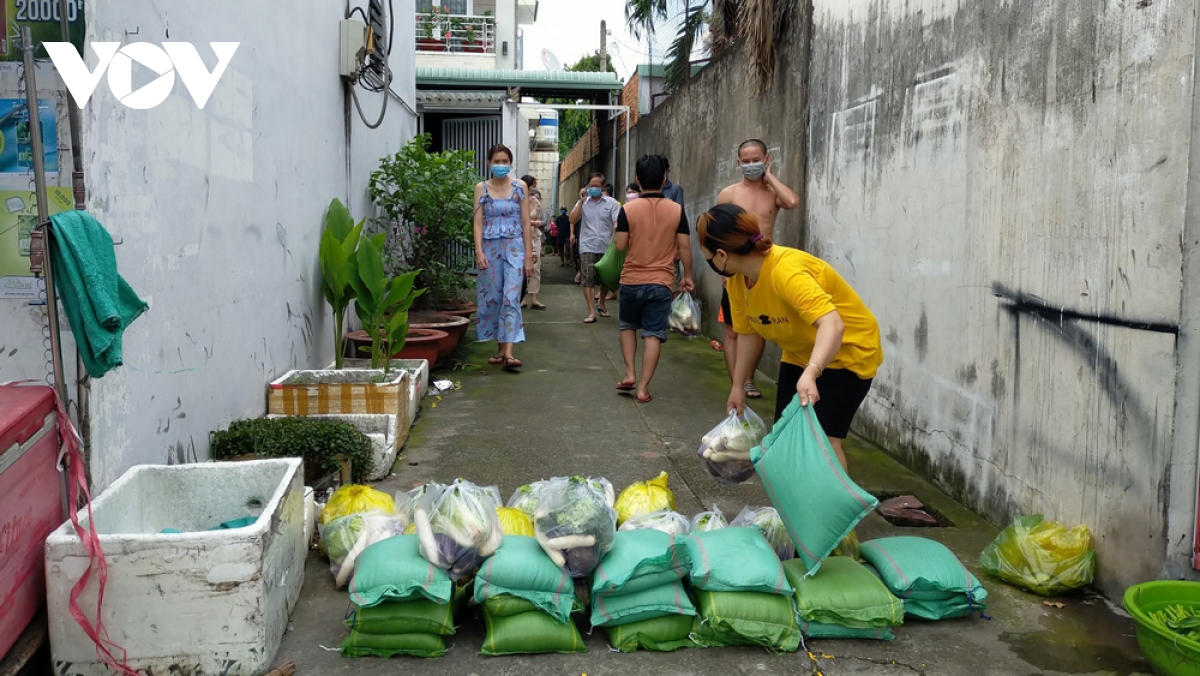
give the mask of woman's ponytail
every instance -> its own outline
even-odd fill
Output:
[[[761,233],[758,217],[735,204],[719,204],[700,216],[697,222],[697,230],[701,246],[713,253],[719,249],[732,254],[744,255],[753,251],[766,255],[773,245],[772,241]]]

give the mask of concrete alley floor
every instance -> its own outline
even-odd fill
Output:
[[[617,490],[667,470],[680,512],[689,516],[716,503],[731,520],[745,506],[770,505],[757,478],[735,488],[720,486],[703,472],[695,454],[701,436],[722,418],[728,383],[723,360],[706,339],[685,340],[674,335],[665,346],[650,405],[639,405],[613,388],[624,372],[618,344],[616,303],[609,303],[613,317],[585,327],[583,295],[554,257],[547,261],[542,298],[548,311],[525,311],[527,342],[516,350],[526,366],[517,374],[486,365],[495,344],[464,343],[457,357],[467,365],[443,376],[462,383],[433,407],[429,398],[393,476],[375,486],[392,494],[430,480],[448,482],[460,477],[482,484],[497,484],[505,500],[521,484],[553,476],[575,474],[607,477]],[[862,540],[897,534],[925,536],[945,543],[975,572],[989,592],[988,621],[978,617],[930,623],[907,618],[895,642],[809,640],[809,652],[779,655],[752,648],[688,649],[667,653],[622,654],[610,651],[603,629],[587,636],[588,654],[488,658],[477,654],[484,635],[482,620],[466,619],[452,640],[453,647],[444,659],[348,659],[335,652],[348,632],[342,621],[348,602],[346,590],[335,590],[326,560],[314,551],[309,557],[304,588],[276,662],[295,661],[299,674],[455,674],[608,676],[641,673],[681,676],[697,674],[923,674],[934,675],[1123,674],[1150,673],[1134,641],[1132,621],[1094,594],[1063,598],[1061,610],[978,571],[977,556],[999,531],[876,448],[853,440],[847,446],[852,477],[869,492],[912,493],[955,523],[955,528],[895,528],[873,513],[857,529]],[[754,408],[769,421],[775,390],[761,382],[765,398]]]

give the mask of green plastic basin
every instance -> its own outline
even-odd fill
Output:
[[[1188,607],[1200,607],[1200,582],[1174,581],[1152,581],[1129,587],[1124,596],[1124,606],[1136,622],[1136,635],[1140,649],[1156,673],[1162,676],[1200,676],[1200,643],[1183,637],[1152,621],[1149,615],[1175,603]]]

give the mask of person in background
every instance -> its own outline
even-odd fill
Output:
[[[627,186],[626,195],[626,200],[625,204],[627,204],[638,198],[641,192],[640,186],[636,182],[630,184]]]
[[[530,189],[531,236],[534,264],[532,273],[528,278],[524,298],[521,305],[522,308],[528,307],[535,310],[545,310],[547,306],[538,301],[538,295],[540,291],[542,272],[541,268],[544,251],[542,223],[541,194],[538,189]],[[533,214],[537,214],[538,220],[534,221]]]
[[[645,155],[636,164],[636,175],[641,188],[640,197],[632,198],[619,213],[615,243],[617,250],[627,252],[621,275],[621,303],[619,309],[620,342],[627,375],[615,387],[621,391],[635,390],[636,402],[649,403],[653,398],[648,389],[661,353],[661,346],[667,339],[668,320],[673,296],[673,266],[677,255],[681,257],[685,271],[681,287],[686,291],[693,290],[691,253],[687,218],[681,206],[664,197],[660,191],[665,177],[664,162],[657,156]],[[638,329],[643,339],[642,371],[640,381],[635,374]]]
[[[532,274],[534,264],[528,190],[523,181],[512,179],[511,172],[514,156],[507,147],[497,144],[488,151],[490,178],[475,186],[474,236],[476,251],[476,266],[479,271],[477,309],[478,320],[477,334],[480,341],[497,340],[498,352],[488,363],[510,369],[521,368],[522,362],[513,355],[513,345],[525,340],[520,304],[523,281]]]
[[[620,209],[619,203],[611,197],[603,194],[604,175],[598,172],[591,175],[587,187],[580,192],[580,198],[571,213],[572,221],[579,224],[578,233],[573,239],[573,243],[578,242],[581,261],[580,279],[589,313],[582,322],[588,324],[596,323],[598,316],[609,317],[603,292],[595,305],[593,293],[598,285],[595,265],[605,253],[612,239]]]
[[[709,267],[726,279],[738,348],[737,369],[725,410],[744,411],[746,390],[739,385],[749,377],[764,339],[777,343],[783,351],[775,410],[776,422],[795,396],[803,406],[814,406],[814,412],[845,469],[847,463],[842,444],[884,358],[877,319],[852,287],[826,262],[803,251],[773,244],[761,231],[758,216],[734,204],[718,204],[697,221],[698,240]]]
[[[605,196],[615,199],[615,190],[613,184],[607,182],[603,187],[602,191]]]
[[[799,196],[774,176],[770,169],[770,158],[766,144],[758,139],[750,139],[743,142],[738,149],[738,166],[743,175],[743,180],[723,189],[718,197],[717,204],[736,204],[756,216],[764,239],[772,240],[774,226],[780,209],[795,209],[799,204]],[[725,326],[723,350],[729,374],[732,380],[736,369],[736,361],[741,352],[737,347],[738,333],[734,330],[727,290],[723,290],[720,319]],[[753,380],[762,356],[762,342],[758,341],[760,349],[753,357],[753,365],[744,384],[747,397],[757,399],[763,397]]]
[[[673,201],[682,208],[685,208],[683,191],[681,187],[670,180],[670,164],[669,159],[665,156],[659,155],[667,171],[667,177],[664,182],[662,192],[665,197]],[[673,288],[682,292],[680,288],[684,273],[680,257],[677,255],[674,265],[675,279],[675,283]]]
[[[571,265],[574,258],[571,243],[571,221],[566,207],[561,207],[560,213],[556,219],[555,223],[557,230],[557,249],[560,259],[560,267],[567,267]]]

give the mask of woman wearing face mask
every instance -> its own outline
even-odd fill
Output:
[[[523,320],[520,307],[523,282],[533,271],[533,259],[528,186],[510,176],[514,156],[507,147],[498,144],[489,149],[490,178],[475,187],[474,237],[476,249],[476,266],[478,270],[477,333],[480,341],[497,340],[498,352],[488,363],[511,369],[519,368],[523,363],[513,355],[513,343],[524,342]]]
[[[626,199],[626,204],[636,199],[640,196],[641,190],[640,186],[636,183],[632,183],[627,186]]]
[[[760,232],[757,216],[734,204],[719,204],[698,219],[697,230],[702,252],[713,271],[726,278],[734,329],[738,335],[737,372],[726,408],[743,412],[747,392],[740,384],[747,380],[764,338],[778,344],[783,350],[776,405],[776,421],[796,394],[802,405],[811,405],[844,468],[846,461],[842,445],[856,413],[865,398],[883,358],[878,322],[852,287],[827,263],[803,251],[774,244]]]

